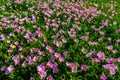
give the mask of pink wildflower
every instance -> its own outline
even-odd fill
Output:
[[[88,68],[88,66],[86,65],[81,65],[81,67],[82,71],[86,71]]]
[[[6,69],[5,74],[9,74],[13,72],[14,68],[14,67],[15,66],[11,65]]]
[[[103,72],[100,76],[100,80],[107,80],[107,78],[105,74]]]
[[[92,58],[92,62],[96,62],[97,63],[101,61],[97,58]]]
[[[104,52],[98,52],[97,55],[99,59],[104,60],[105,59],[105,55]]]

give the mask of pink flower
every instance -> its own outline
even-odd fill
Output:
[[[66,37],[65,39],[63,36],[62,41],[63,43],[67,43]]]
[[[0,69],[2,71],[4,71],[6,68],[6,66],[2,66]]]
[[[66,62],[66,65],[70,67],[73,73],[76,73],[78,68],[78,66],[71,62]]]
[[[35,78],[31,77],[30,80],[35,80]]]
[[[91,45],[98,45],[98,42],[93,42],[89,41],[88,44]]]
[[[18,46],[18,51],[22,51],[23,47],[22,49],[22,46]]]
[[[32,61],[37,62],[39,58],[39,56],[34,56],[32,60]]]
[[[117,30],[115,31],[119,33],[120,33],[120,29],[119,29]]]
[[[37,73],[40,75],[41,79],[45,78],[47,75],[47,73],[43,70],[42,70]]]
[[[52,61],[48,61],[46,65],[47,67],[52,68],[53,68],[54,64],[53,65]]]
[[[73,65],[71,68],[73,73],[76,73],[78,68],[76,65]]]
[[[41,78],[45,78],[47,75],[46,70],[45,72],[46,66],[43,64],[39,64],[41,65],[37,66],[37,70],[39,75],[40,75]]]
[[[27,62],[25,60],[22,64],[22,68],[23,66],[25,68],[27,64]]]
[[[15,3],[22,4],[23,2],[23,0],[15,0]]]
[[[120,39],[117,39],[116,42],[119,43],[120,43]]]
[[[61,54],[59,53],[55,53],[55,57],[57,58],[60,58],[61,56]]]
[[[118,58],[117,61],[120,62],[120,58]]]
[[[51,46],[47,45],[46,47],[46,51],[47,49],[49,51],[51,48]]]
[[[52,55],[55,51],[53,49],[50,49],[49,51]]]
[[[116,54],[117,52],[117,50],[112,50],[113,54]]]
[[[16,55],[11,59],[14,61],[15,65],[19,64],[20,63],[20,59],[18,55]]]
[[[106,22],[102,21],[102,23],[105,27],[106,26],[108,25],[108,21],[104,21]]]
[[[104,67],[104,68],[109,70],[110,74],[113,75],[117,72],[115,71],[119,68],[114,64],[107,64],[102,66]]]
[[[98,52],[97,55],[100,60],[104,60],[105,59],[105,55],[104,52]]]
[[[57,64],[54,64],[52,70],[53,68],[53,73],[57,73],[58,72],[58,68]]]
[[[114,48],[112,47],[114,46],[110,45],[106,47],[108,50],[112,50]]]
[[[91,51],[87,53],[86,56],[86,57],[90,57],[93,53],[94,54],[95,51],[93,50],[89,50]]]
[[[102,41],[104,39],[101,37],[97,39],[99,40],[97,41]]]
[[[59,62],[64,62],[65,58],[66,57],[61,56],[60,58],[59,56]]]
[[[87,41],[89,37],[87,36],[81,36],[80,38],[85,41]]]
[[[113,39],[110,37],[108,37],[108,41],[111,41]]]
[[[17,46],[19,45],[19,42],[17,41],[13,43]]]
[[[112,63],[116,62],[117,59],[113,58],[107,58],[106,61],[108,63]]]
[[[111,75],[113,75],[117,72],[113,69],[111,69],[109,70]]]
[[[105,33],[101,31],[102,32],[98,32],[102,35],[106,34]]]
[[[43,36],[42,32],[39,32],[38,35],[39,38]]]
[[[53,45],[54,43],[57,47],[61,47],[63,43],[60,41],[54,40]]]
[[[49,4],[53,2],[53,0],[48,0],[48,2]]]
[[[26,61],[30,61],[31,60],[31,56],[28,55],[26,58]]]
[[[100,76],[100,80],[107,80],[107,78],[105,74],[103,72]]]
[[[48,4],[45,2],[42,4],[41,4],[40,8],[48,8]]]
[[[53,78],[50,74],[47,78],[47,80],[53,80]]]
[[[37,70],[38,72],[41,71],[45,71],[46,68],[44,64],[39,64],[41,65],[37,66]]]
[[[9,74],[13,72],[14,68],[14,67],[15,66],[11,65],[6,69],[5,74]]]
[[[92,62],[96,62],[97,63],[101,61],[97,58],[92,58]]]
[[[82,71],[86,71],[88,68],[88,66],[86,65],[81,65],[81,67]]]

